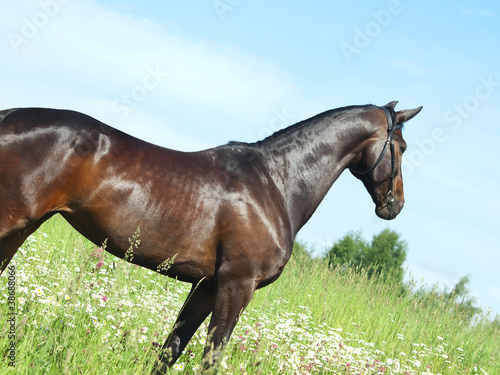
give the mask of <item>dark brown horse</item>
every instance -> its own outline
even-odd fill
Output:
[[[229,338],[240,314],[250,301],[256,289],[266,286],[278,278],[290,257],[295,236],[312,215],[336,179],[348,168],[363,182],[375,202],[377,216],[388,220],[396,217],[404,204],[401,159],[406,145],[401,132],[401,124],[415,116],[421,108],[394,112],[395,101],[383,107],[369,105],[347,107],[329,111],[284,129],[257,143],[233,143],[200,152],[180,152],[152,145],[111,128],[92,118],[73,111],[46,109],[13,109],[0,112],[0,261],[2,272],[25,239],[54,214],[59,213],[80,233],[99,246],[107,239],[107,250],[122,259],[130,247],[129,239],[140,228],[141,244],[133,253],[132,262],[155,271],[163,262],[174,259],[166,275],[191,283],[193,288],[164,346],[158,367],[162,368],[175,362],[196,330],[211,312],[210,343],[217,355]]]

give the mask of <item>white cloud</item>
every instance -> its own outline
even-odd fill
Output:
[[[207,127],[202,121],[208,121],[219,131],[234,129],[236,124],[260,123],[265,127],[270,119],[264,113],[272,114],[274,108],[285,105],[301,108],[306,114],[311,105],[296,95],[297,89],[289,77],[270,64],[248,53],[223,46],[189,39],[176,34],[151,20],[118,13],[94,1],[47,0],[43,2],[19,3],[11,2],[0,17],[0,34],[7,36],[0,45],[3,51],[0,68],[11,73],[2,78],[1,107],[28,106],[32,105],[69,108],[83,111],[100,118],[111,118],[113,126],[135,120],[140,122],[180,128],[189,123]],[[159,70],[166,75],[153,90],[149,90],[137,100],[133,101],[134,118],[124,115],[125,111],[118,111],[116,107],[142,85],[150,70]],[[48,2],[55,5],[47,9],[39,5]],[[147,113],[142,119],[137,117],[141,113]],[[239,133],[235,132],[235,140]]]

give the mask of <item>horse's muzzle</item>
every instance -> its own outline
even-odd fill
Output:
[[[384,200],[379,204],[378,203],[375,210],[377,217],[387,220],[391,220],[395,218],[401,211],[404,205],[404,200],[398,200],[394,195],[388,194]]]

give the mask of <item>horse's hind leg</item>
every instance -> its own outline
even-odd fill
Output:
[[[207,370],[212,371],[216,369],[221,354],[231,335],[240,315],[246,307],[252,298],[256,288],[256,284],[254,279],[250,277],[242,278],[235,277],[235,274],[227,272],[225,274],[219,271],[217,292],[215,304],[209,327],[210,344],[205,347],[203,363],[203,371]]]
[[[172,366],[181,354],[189,341],[196,331],[213,309],[215,298],[214,290],[209,286],[202,283],[196,286],[194,284],[190,293],[179,315],[172,331],[166,340],[159,359],[155,367],[154,374],[163,374],[166,370],[166,366]]]
[[[30,235],[38,229],[43,222],[53,215],[53,214],[46,216],[39,220],[27,225],[25,228],[16,231],[0,239],[0,275],[6,269],[9,263],[19,248]]]

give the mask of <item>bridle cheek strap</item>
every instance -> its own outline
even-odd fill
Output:
[[[386,142],[378,158],[372,167],[365,171],[361,172],[355,170],[351,168],[350,171],[357,175],[364,175],[369,173],[373,171],[381,162],[386,152],[388,145],[391,153],[391,172],[388,192],[386,198],[387,201],[390,202],[394,201],[396,195],[394,193],[395,165],[394,135],[395,131],[402,128],[402,125],[398,125],[394,126],[394,121],[393,116],[387,108],[383,107],[378,107],[385,112],[387,118],[388,124],[388,137]]]

